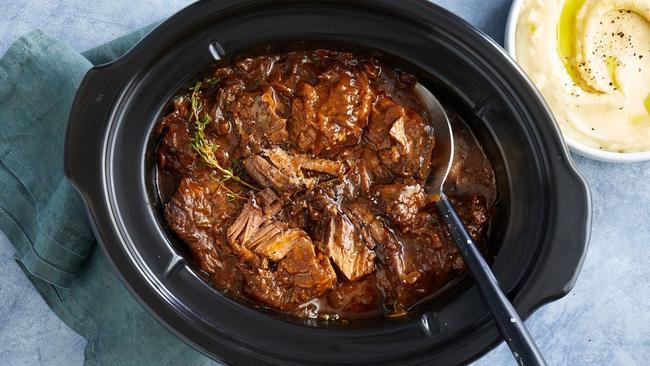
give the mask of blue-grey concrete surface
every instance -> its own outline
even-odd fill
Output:
[[[583,270],[573,291],[566,297],[542,308],[525,322],[551,365],[648,365],[650,358],[650,163],[619,165],[602,163],[574,156],[577,164],[591,186],[594,206],[594,218],[591,244]],[[36,28],[42,29],[81,51],[97,45],[169,15],[191,2],[187,0],[0,0],[0,55],[20,35]],[[54,316],[13,261],[13,246],[0,234],[0,365],[77,365],[82,363],[85,341]],[[503,28],[511,0],[435,0],[440,4],[455,12],[499,41],[503,40]],[[515,364],[506,347],[502,345],[475,363],[482,366]]]

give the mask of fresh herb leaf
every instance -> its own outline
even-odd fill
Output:
[[[243,165],[241,159],[237,158],[238,159],[233,159],[231,162],[231,170],[235,173],[233,174],[239,175],[243,170]]]
[[[213,94],[220,83],[222,79],[217,77],[212,77],[205,79],[201,82],[197,82],[194,86],[189,86],[188,90],[194,93],[197,92],[204,91],[208,94]]]
[[[241,168],[236,168],[234,160],[232,166],[226,169],[221,166],[216,158],[215,154],[219,146],[206,140],[205,133],[206,127],[212,122],[212,118],[203,111],[204,105],[200,95],[202,82],[197,82],[193,89],[191,100],[191,108],[189,121],[194,124],[194,133],[193,140],[191,145],[205,164],[220,171],[222,175],[221,181],[222,183],[228,180],[233,180],[253,190],[260,190],[259,188],[241,179],[238,175],[241,171]],[[203,117],[200,116],[203,112]],[[242,164],[239,161],[239,166]]]
[[[227,192],[226,195],[227,199],[231,202],[233,202],[237,200],[238,199],[246,199],[241,196],[241,192],[236,192],[238,193],[232,192]]]

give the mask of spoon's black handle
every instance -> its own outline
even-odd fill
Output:
[[[521,319],[511,303],[501,289],[497,280],[472,239],[451,203],[445,195],[441,194],[440,199],[435,203],[447,229],[460,251],[470,272],[482,295],[484,300],[493,314],[502,335],[509,346],[518,364],[523,365],[546,365],[545,361]]]

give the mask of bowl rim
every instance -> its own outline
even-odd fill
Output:
[[[638,152],[618,152],[601,150],[582,143],[568,136],[562,132],[562,136],[569,147],[571,151],[585,157],[600,161],[616,163],[628,163],[641,162],[650,160],[650,150]],[[508,54],[516,61],[516,31],[520,13],[526,0],[513,0],[507,19],[505,31],[504,47]]]

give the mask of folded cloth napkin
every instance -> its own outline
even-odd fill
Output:
[[[17,260],[46,302],[63,321],[88,341],[85,351],[85,364],[126,365],[203,365],[213,363],[180,340],[155,320],[131,295],[121,283],[95,242],[82,202],[63,174],[63,143],[68,114],[77,88],[87,70],[95,64],[108,62],[120,56],[149,31],[149,27],[142,30],[81,54],[39,31],[35,31],[20,38],[0,60],[0,188],[0,228],[15,246]]]

